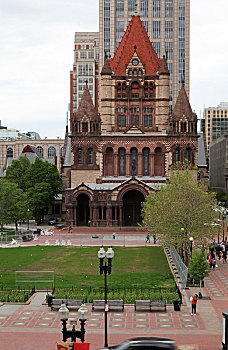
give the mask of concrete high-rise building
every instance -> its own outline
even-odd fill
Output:
[[[152,43],[159,58],[163,58],[163,55],[167,55],[168,61],[167,61],[170,74],[170,109],[174,105],[184,80],[186,93],[189,97],[189,56],[190,34],[190,0],[99,0],[99,13],[100,55],[100,72],[104,62],[104,57],[105,53],[112,58],[116,50],[131,19],[132,15],[136,12],[141,18]]]
[[[90,93],[94,104],[97,111],[98,107],[98,88],[99,53],[99,32],[76,32],[74,42],[74,58],[73,69],[70,73],[70,121],[74,113],[76,113],[78,107],[84,90],[87,82]]]
[[[220,103],[217,107],[209,107],[204,109],[204,116],[203,123],[201,120],[201,129],[203,126],[203,130],[205,133],[206,143],[208,154],[209,155],[211,141],[215,140],[226,133],[228,129],[228,102],[222,102],[224,103]]]

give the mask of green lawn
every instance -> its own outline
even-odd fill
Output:
[[[15,288],[15,270],[38,271],[55,271],[55,282],[56,290],[65,288],[68,289],[86,288],[87,290],[93,288],[103,288],[104,284],[104,277],[99,274],[99,261],[97,257],[98,247],[45,247],[38,246],[34,247],[25,247],[1,249],[0,260],[0,287],[2,290]],[[161,247],[138,247],[134,248],[114,247],[115,256],[112,262],[112,274],[108,276],[108,287],[111,289],[134,289],[141,290],[147,288],[171,288],[175,287],[175,283],[167,262],[166,257]],[[19,287],[24,288],[24,286]]]

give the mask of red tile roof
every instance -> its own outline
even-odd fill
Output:
[[[110,61],[109,59],[110,66],[115,75],[126,75],[126,66],[132,58],[134,52],[134,48],[136,45],[136,51],[138,56],[141,61],[145,66],[145,71],[146,75],[156,75],[161,65],[162,60],[159,59],[154,49],[143,24],[139,16],[134,15],[131,20],[115,53],[114,57]]]

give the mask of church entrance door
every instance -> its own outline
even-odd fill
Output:
[[[89,200],[89,196],[85,194],[80,194],[77,198],[77,219],[76,217],[77,226],[87,226],[90,219]]]
[[[137,224],[142,222],[141,210],[142,208],[142,203],[145,199],[143,194],[140,191],[136,190],[129,190],[128,192],[124,194],[123,199],[123,225],[126,226],[137,226]]]

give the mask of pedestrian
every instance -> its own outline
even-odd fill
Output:
[[[153,236],[154,244],[156,244],[156,235],[154,233]]]
[[[218,253],[219,258],[219,262],[221,260],[222,256],[222,252],[223,251],[219,250],[219,255]]]
[[[190,299],[192,306],[192,311],[191,315],[196,315],[196,305],[198,300],[198,296],[196,293],[193,298],[191,295]]]
[[[149,242],[150,244],[150,237],[148,233],[146,236],[146,243]]]
[[[116,237],[116,233],[114,231],[112,235],[113,237],[114,240]]]
[[[72,228],[70,224],[69,226],[69,230],[68,230],[70,234],[72,232]]]
[[[217,245],[216,244],[215,238],[212,243],[213,246]]]
[[[223,264],[226,264],[227,262],[227,255],[226,251],[224,251],[222,256],[223,260]]]
[[[209,266],[211,270],[212,268],[212,257],[210,255],[208,262],[209,262]]]
[[[215,256],[212,260],[212,266],[214,270],[216,266],[216,261]]]

